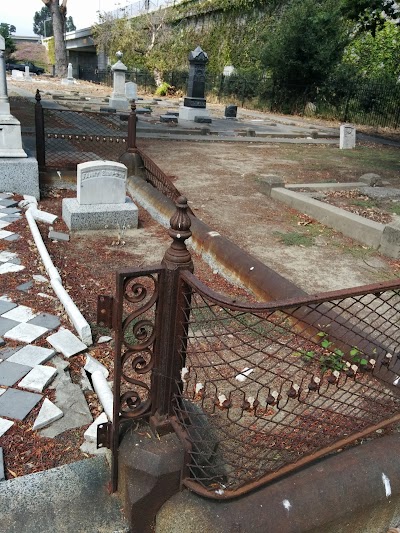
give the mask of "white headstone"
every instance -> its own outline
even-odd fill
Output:
[[[24,79],[24,72],[17,70],[12,70],[12,78],[15,79]]]
[[[119,204],[125,204],[126,191],[127,167],[121,163],[110,161],[93,161],[82,163],[77,165],[77,200],[80,205]]]
[[[130,100],[136,100],[137,98],[137,84],[133,82],[128,82],[126,83],[125,84],[125,94],[127,99]]]
[[[5,41],[4,37],[0,35],[0,116],[5,115],[10,115],[10,107],[8,98],[7,87],[6,74],[4,54],[5,48]]]
[[[227,65],[229,66],[225,66],[223,70],[223,75],[225,76],[229,76],[233,74],[235,70],[235,68],[231,65]]]
[[[356,144],[356,130],[354,126],[350,124],[345,124],[340,126],[340,149],[351,149],[355,148]]]
[[[71,63],[68,64],[67,77],[68,79],[72,79],[73,77],[73,68]]]
[[[5,49],[5,41],[4,37],[0,35],[0,51],[4,51]]]
[[[27,64],[25,67],[24,77],[26,78],[30,78],[30,74],[29,67]]]

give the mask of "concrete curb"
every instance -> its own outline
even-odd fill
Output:
[[[265,532],[270,533],[348,533],[371,533],[384,532],[391,526],[396,527],[400,522],[400,434],[379,438],[326,458],[280,480],[234,500],[216,501],[200,497],[188,491],[184,491],[172,497],[161,509],[157,516],[156,533],[241,533]]]
[[[269,194],[271,198],[282,202],[299,211],[308,215],[317,220],[321,223],[330,227],[357,241],[362,243],[392,258],[398,259],[400,256],[400,227],[398,223],[394,222],[385,225],[368,219],[340,208],[312,198],[296,191],[287,189],[289,187],[279,187],[271,186]],[[319,187],[316,183],[314,189],[329,190],[329,184],[326,184],[324,188]],[[340,184],[334,188],[340,188]],[[363,183],[360,187],[365,186]]]
[[[11,480],[0,482],[0,530],[5,533],[31,533],[35,530],[39,533],[128,533],[129,529],[121,510],[121,503],[117,497],[108,495],[107,487],[110,477],[108,465],[104,457],[96,457],[41,472],[21,477]]]

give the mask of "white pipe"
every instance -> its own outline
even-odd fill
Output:
[[[101,371],[95,370],[91,375],[93,386],[99,400],[103,407],[104,411],[109,419],[109,420],[113,420],[113,394],[109,386],[105,377]]]
[[[35,208],[29,208],[26,212],[26,217],[34,240],[46,270],[49,276],[52,287],[54,291],[60,300],[72,322],[82,341],[87,345],[91,345],[93,341],[90,326],[66,291],[62,285],[60,274],[52,262],[41,236],[31,210]]]

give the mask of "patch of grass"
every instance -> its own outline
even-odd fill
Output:
[[[277,238],[278,236],[279,241],[287,246],[294,246],[292,245],[298,246],[309,247],[314,244],[314,240],[313,236],[298,232],[293,232],[283,233],[277,231],[273,233]]]
[[[377,207],[377,205],[375,201],[373,200],[353,200],[351,203],[351,205],[353,205],[365,208],[370,208]]]
[[[396,203],[390,207],[390,212],[396,215],[400,215],[400,204]]]

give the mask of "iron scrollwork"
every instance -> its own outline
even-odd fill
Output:
[[[151,406],[150,383],[150,378],[145,378],[146,374],[150,373],[154,366],[153,347],[155,336],[155,307],[158,297],[158,282],[154,274],[147,274],[137,273],[135,277],[125,279],[123,287],[123,302],[130,310],[123,320],[122,324],[121,353],[121,383],[125,381],[124,391],[121,391],[120,400],[120,418],[139,418],[148,412]]]

